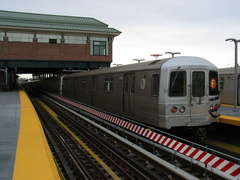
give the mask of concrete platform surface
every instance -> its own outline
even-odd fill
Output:
[[[17,142],[18,138],[20,119],[20,104],[19,91],[5,92],[0,91],[0,179],[3,180],[12,180],[12,178],[16,153]]]

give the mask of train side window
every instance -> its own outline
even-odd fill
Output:
[[[223,90],[224,88],[224,77],[221,77],[220,80],[220,89]]]
[[[170,78],[170,82],[169,95],[171,97],[182,96],[186,96],[186,72],[184,71],[175,71],[171,72]]]
[[[218,87],[218,72],[216,71],[209,71],[209,95],[218,95],[219,92]]]
[[[131,93],[134,93],[135,87],[135,75],[131,75]]]
[[[104,91],[108,92],[112,92],[113,90],[113,78],[105,78],[104,85]]]
[[[129,79],[129,77],[127,76],[125,76],[125,83],[124,92],[127,93],[128,93]]]
[[[84,89],[88,88],[87,87],[87,81],[86,80],[82,80],[81,84],[81,88]]]
[[[158,97],[159,93],[159,83],[160,79],[158,74],[154,74],[152,77],[152,89],[151,93],[152,91],[152,96],[157,97]]]

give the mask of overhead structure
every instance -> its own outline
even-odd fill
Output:
[[[110,67],[110,63],[112,62],[112,45],[114,37],[118,36],[121,32],[94,18],[88,17],[65,16],[59,15],[40,14],[32,13],[6,11],[0,10],[0,68],[15,73],[33,73],[37,74],[52,73],[59,73],[64,70],[89,70],[104,67]]]

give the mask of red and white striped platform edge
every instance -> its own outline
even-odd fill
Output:
[[[150,130],[126,121],[107,114],[93,109],[79,104],[63,98],[52,94],[50,95],[58,99],[74,106],[95,115],[110,122],[120,126],[128,130],[147,138],[173,150],[178,152],[191,158],[201,163],[219,171],[225,176],[230,179],[240,179],[240,165],[238,164],[233,163],[211,154],[190,146],[172,139],[160,134],[154,132]]]

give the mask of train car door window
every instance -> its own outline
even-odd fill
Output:
[[[190,116],[191,122],[195,123],[193,122],[196,120],[201,119],[205,119],[206,107],[206,103],[204,100],[204,99],[206,92],[206,71],[200,70],[190,70],[191,74],[190,79],[191,77],[190,85],[191,89],[190,90]]]
[[[154,74],[152,77],[152,96],[157,97],[158,97],[159,93],[159,81],[160,79],[158,74]]]
[[[97,76],[93,76],[92,79],[91,94],[91,103],[94,105],[96,105],[96,99],[97,85]]]
[[[218,73],[215,71],[209,71],[209,93],[210,97],[212,95],[218,95],[219,91],[218,90]]]
[[[169,96],[171,97],[182,96],[186,96],[186,71],[174,71],[172,72],[171,73],[170,77],[170,81]]]
[[[113,78],[105,78],[104,87],[105,92],[112,92],[113,90]]]
[[[125,74],[124,79],[124,89],[123,106],[123,110],[125,113],[132,114],[133,116],[134,103],[134,99],[135,83],[135,74]]]
[[[192,74],[192,96],[195,97],[203,97],[205,94],[205,73],[201,71],[194,71]]]

